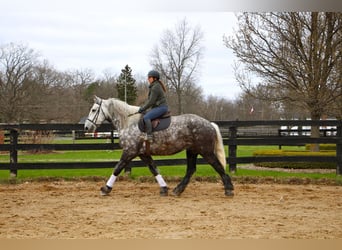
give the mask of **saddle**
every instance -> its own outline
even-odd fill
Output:
[[[171,120],[171,112],[169,111],[163,115],[155,119],[151,120],[152,126],[152,132],[160,131],[166,129],[170,126]],[[138,125],[139,129],[141,132],[145,132],[145,124],[143,118],[143,117],[139,120]]]

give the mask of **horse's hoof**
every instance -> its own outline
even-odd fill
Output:
[[[102,196],[106,196],[109,195],[110,191],[111,193],[112,188],[108,186],[103,186],[102,188],[101,186],[100,193]]]
[[[233,190],[227,190],[229,189],[225,190],[225,195],[228,197],[233,197],[234,195],[234,194]]]
[[[176,187],[177,188],[174,188],[172,192],[174,196],[180,196],[181,194],[184,190],[180,190],[180,189]]]
[[[131,175],[131,171],[125,171],[124,174],[125,177],[130,177]]]
[[[170,189],[166,186],[167,187],[161,187],[160,190],[160,196],[168,196],[168,189]]]

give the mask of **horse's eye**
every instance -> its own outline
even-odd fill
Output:
[[[96,109],[92,109],[92,112],[96,112]]]

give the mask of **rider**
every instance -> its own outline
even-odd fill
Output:
[[[152,125],[151,120],[160,117],[168,111],[168,107],[165,95],[166,91],[166,87],[160,80],[160,76],[159,72],[155,70],[150,70],[148,74],[149,89],[148,98],[142,106],[140,107],[138,112],[141,113],[145,111],[150,108],[151,108],[143,117],[145,124],[146,131],[147,135],[147,140],[151,142],[153,138],[152,133]]]

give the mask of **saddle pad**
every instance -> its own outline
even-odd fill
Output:
[[[168,117],[164,118],[158,118],[154,120],[152,120],[152,123],[156,123],[153,121],[159,120],[159,123],[156,124],[158,124],[155,128],[153,125],[152,132],[159,131],[166,129],[170,126],[171,120],[171,116]],[[142,119],[140,119],[138,125],[139,129],[141,132],[145,132],[145,127],[144,120]]]

